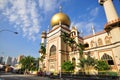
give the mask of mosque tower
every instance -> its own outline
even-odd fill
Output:
[[[105,31],[111,36],[112,36],[112,43],[116,45],[113,45],[113,49],[114,55],[116,57],[115,60],[116,58],[115,62],[117,65],[119,72],[120,70],[120,65],[119,67],[120,63],[120,59],[119,61],[120,57],[120,18],[119,18],[114,6],[112,1],[114,0],[99,0],[99,4],[103,6],[104,8],[107,20],[107,22],[104,27]]]
[[[65,43],[64,42],[61,38],[61,34],[64,32],[68,33],[68,34],[70,33],[70,29],[69,29],[71,21],[70,20],[68,16],[62,12],[62,10],[60,6],[60,11],[52,16],[51,21],[51,25],[52,29],[50,30],[49,31],[46,36],[46,56],[45,69],[43,70],[51,72],[55,72],[59,73],[61,70],[61,65],[64,61],[68,60],[68,56],[67,51],[69,50]]]
[[[46,34],[48,34],[44,31],[43,30],[41,37],[41,45],[42,43],[45,47],[46,41]]]
[[[99,0],[99,2],[102,6],[103,5],[106,15],[107,21],[107,25],[106,23],[104,29],[109,33],[110,33],[112,37],[112,41],[115,42],[120,41],[120,37],[118,37],[120,34],[120,18],[119,18],[114,6],[112,0]],[[116,34],[119,34],[117,37]]]

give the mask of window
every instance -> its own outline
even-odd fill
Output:
[[[94,41],[92,39],[91,44],[91,48],[94,47]]]
[[[98,41],[98,45],[101,46],[103,45],[102,41],[103,40],[99,38]]]
[[[107,36],[105,38],[105,42],[106,44],[110,44],[111,43],[111,39]]]
[[[74,65],[75,67],[76,63],[76,59],[74,58],[72,58],[72,62]]]
[[[50,49],[50,56],[53,55],[55,55],[56,51],[56,46],[52,45]]]
[[[110,65],[114,65],[114,64],[113,60],[111,56],[105,53],[104,54],[101,58],[101,59],[105,61]]]
[[[74,36],[76,36],[76,32],[74,31],[72,32],[71,33],[72,38]]]

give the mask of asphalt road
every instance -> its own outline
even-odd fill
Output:
[[[43,77],[32,75],[28,75],[18,74],[8,73],[4,73],[0,72],[0,80],[51,80],[51,79],[47,77]]]

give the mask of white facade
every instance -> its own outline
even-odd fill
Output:
[[[74,26],[70,31],[69,26],[71,25],[63,25],[71,21],[68,20],[70,19],[66,19],[66,16],[63,16],[59,15],[58,17],[58,21],[53,21],[52,31],[51,29],[46,35],[47,36],[46,39],[46,56],[44,60],[45,68],[44,70],[46,71],[57,72],[59,73],[61,70],[61,64],[65,61],[70,60],[71,62],[74,58],[76,64],[80,63],[79,62],[80,55],[79,54],[77,51],[72,51],[72,49],[66,44],[63,41],[61,37],[62,32],[71,33],[72,37],[75,39],[76,43],[85,43],[89,44],[89,47],[84,50],[84,54],[86,54],[87,56],[88,53],[93,57],[99,60],[101,59],[106,61],[111,67],[111,70],[114,71],[119,72],[120,70],[120,35],[120,19],[117,14],[115,10],[114,6],[112,2],[112,0],[99,0],[99,3],[104,7],[107,19],[107,24],[105,24],[105,27],[103,31],[97,32],[95,34],[86,36],[84,37],[79,36],[79,32],[78,31]],[[60,16],[64,22],[63,22],[60,21],[59,18]],[[76,71],[80,70],[76,67],[75,70],[76,68],[75,72]],[[60,24],[56,24],[59,22],[61,22],[61,23]],[[64,17],[66,20],[68,21],[64,21]],[[55,22],[55,26],[54,23],[54,22]]]

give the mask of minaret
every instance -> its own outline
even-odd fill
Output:
[[[105,31],[107,31],[107,32],[112,38],[112,45],[111,43],[112,47],[113,57],[116,68],[117,66],[117,71],[120,71],[120,65],[119,67],[120,63],[120,59],[119,61],[120,57],[120,18],[119,18],[117,13],[115,9],[112,1],[114,0],[99,0],[99,2],[102,6],[103,5],[106,15],[107,19],[107,22],[104,27]]]
[[[41,45],[42,43],[45,47],[46,41],[46,32],[44,30],[41,35]]]
[[[112,0],[99,0],[99,2],[102,6],[103,5],[106,15],[107,19],[108,22],[119,18],[117,13],[112,2]]]
[[[119,38],[120,34],[120,18],[119,18],[114,6],[112,1],[114,0],[99,0],[100,6],[101,4],[104,8],[106,14],[107,22],[105,25],[104,29],[109,33],[110,33],[110,34],[112,37],[112,42],[116,42],[120,41],[120,36]],[[117,37],[117,35],[118,35],[118,36]]]

